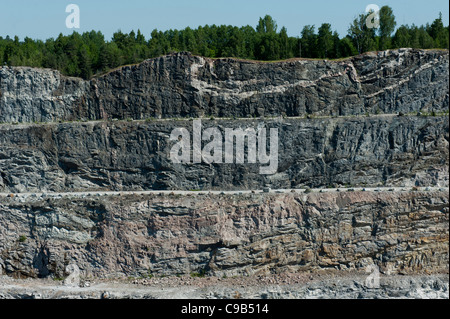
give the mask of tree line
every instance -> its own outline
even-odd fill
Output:
[[[119,31],[115,33],[110,41],[105,41],[104,35],[98,31],[92,31],[81,34],[75,32],[67,36],[60,34],[56,39],[52,38],[45,41],[32,39],[27,37],[21,42],[18,37],[0,37],[0,65],[41,67],[56,69],[67,75],[88,79],[95,75],[123,65],[139,63],[144,60],[175,52],[188,51],[194,54],[212,58],[227,57],[269,61],[300,57],[305,58],[317,58],[338,59],[372,51],[409,47],[425,49],[436,48],[449,49],[449,26],[445,27],[441,15],[430,24],[419,26],[403,25],[396,29],[396,23],[394,13],[388,5],[380,9],[379,28],[368,28],[366,24],[370,12],[358,15],[349,26],[347,35],[341,38],[329,23],[324,23],[316,30],[314,25],[305,25],[297,37],[288,36],[286,27],[279,29],[276,22],[270,15],[260,18],[256,28],[248,25],[243,27],[220,25],[199,26],[196,30],[189,27],[182,30],[152,31],[148,41],[140,31],[127,33]]]

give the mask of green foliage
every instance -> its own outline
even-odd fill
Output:
[[[200,26],[196,29],[172,30],[165,31],[153,30],[148,41],[140,30],[124,33],[120,30],[115,33],[110,41],[106,41],[102,32],[92,31],[81,34],[75,32],[67,36],[60,34],[56,39],[51,38],[44,41],[31,39],[27,37],[21,42],[17,36],[4,38],[0,37],[0,65],[42,67],[60,70],[64,75],[80,77],[87,79],[123,65],[135,64],[147,59],[175,52],[188,51],[194,54],[212,58],[231,57],[269,61],[298,57],[307,58],[326,58],[335,59],[351,56],[368,51],[408,47],[428,49],[449,47],[449,27],[444,26],[441,15],[433,23],[418,27],[401,25],[394,34],[396,23],[394,13],[390,7],[385,6],[380,9],[380,28],[370,30],[366,25],[367,13],[358,15],[349,26],[348,34],[341,39],[329,23],[323,23],[316,32],[314,25],[305,25],[298,37],[289,37],[285,26],[279,30],[276,22],[269,14],[260,19],[256,28],[248,25],[241,27],[222,25],[212,25]]]
[[[376,33],[376,29],[372,28],[367,28],[366,21],[370,13],[365,14],[361,14],[356,18],[352,22],[348,30],[348,35],[352,40],[359,54],[369,51],[373,51],[377,49],[375,37]]]
[[[411,38],[410,31],[408,27],[409,26],[402,25],[397,31],[393,39],[394,45],[394,46],[399,47],[410,47],[411,42]]]
[[[202,269],[201,268],[200,272],[196,273],[197,272],[193,272],[190,274],[192,278],[202,278],[206,276],[206,270]]]
[[[398,28],[392,40],[393,42],[392,48],[406,47],[410,47],[426,49],[434,48],[449,49],[449,26],[445,27],[442,20],[442,15],[440,14],[438,18],[430,25],[418,27],[414,25],[410,27],[407,25],[403,25]]]
[[[395,29],[396,25],[395,17],[392,9],[388,6],[383,6],[380,10],[380,18],[379,37],[380,35],[379,48],[381,50],[385,50],[391,47],[391,36]]]
[[[428,28],[428,32],[433,39],[435,43],[435,47],[439,48],[448,49],[449,47],[449,30],[448,25],[446,29],[443,24],[442,18],[442,14],[440,12],[439,17],[439,18],[434,21]]]
[[[147,274],[143,274],[141,278],[150,279],[152,279],[154,276],[151,272],[150,268],[149,270],[148,268]]]
[[[308,57],[312,58],[317,57],[317,36],[315,32],[315,26],[313,25],[305,25],[301,33],[301,57]]]
[[[331,29],[331,25],[327,23],[324,23],[318,30],[318,40],[319,56],[320,58],[324,58],[329,57],[334,43],[333,34]]]

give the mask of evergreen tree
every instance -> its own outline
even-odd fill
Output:
[[[340,40],[339,46],[340,50],[340,57],[346,57],[353,56],[358,54],[358,50],[355,47],[350,37],[347,36]]]
[[[283,27],[280,32],[279,37],[279,43],[280,51],[279,58],[284,59],[286,59],[293,56],[293,54],[290,46],[289,39],[287,32],[287,28]]]
[[[410,35],[408,26],[402,25],[397,30],[394,36],[393,40],[393,44],[395,48],[407,48],[411,46],[411,35]]]
[[[449,34],[448,29],[445,28],[443,24],[442,17],[442,13],[440,13],[438,18],[432,23],[429,29],[430,30],[429,32],[430,36],[434,39],[435,46],[438,48],[449,48]]]
[[[301,45],[302,57],[306,57],[313,58],[317,57],[317,36],[315,33],[315,26],[313,25],[305,25],[301,33]]]
[[[91,59],[88,52],[88,47],[84,44],[80,49],[78,53],[78,73],[77,75],[85,79],[89,79],[92,76]]]
[[[330,55],[329,57],[333,59],[340,58],[343,56],[342,53],[341,41],[337,32],[335,31],[334,30],[332,37],[332,50],[330,51]]]
[[[330,56],[330,51],[332,50],[333,46],[333,36],[331,28],[331,24],[325,23],[321,25],[321,26],[318,30],[318,36],[317,40],[319,51],[318,57],[321,58],[326,58]]]
[[[434,47],[434,41],[432,37],[428,34],[425,28],[426,27],[421,26],[418,30],[419,46],[418,44],[417,48],[429,49]]]

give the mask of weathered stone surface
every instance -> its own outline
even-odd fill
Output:
[[[449,119],[444,115],[449,106],[448,51],[402,49],[363,55],[339,61],[318,61],[295,60],[273,63],[261,63],[228,59],[213,60],[180,53],[121,68],[90,81],[61,76],[57,71],[26,68],[0,68],[0,124],[0,149],[0,192],[12,193],[117,190],[229,190],[317,188],[359,185],[367,187],[420,186],[449,187]],[[77,264],[83,275],[104,277],[127,276],[211,274],[219,278],[223,276],[318,272],[333,269],[343,272],[364,269],[369,265],[377,265],[383,274],[448,273],[449,190],[426,192],[402,192],[393,189],[388,192],[357,192],[226,195],[161,195],[99,196],[53,194],[0,197],[0,272],[15,277],[65,278],[67,265]],[[172,145],[168,138],[173,129],[183,127],[193,132],[190,118],[203,117],[203,128],[261,128],[279,128],[279,163],[276,175],[259,174],[260,164],[174,164],[168,156]],[[410,285],[390,283],[374,294],[348,281],[341,289],[322,283],[295,290],[268,290],[243,291],[241,296],[269,298],[297,298],[342,295],[350,297],[394,297],[448,296],[448,286],[433,277]],[[206,297],[230,298],[235,291],[226,288],[215,290]],[[27,295],[20,290],[0,291],[0,297]],[[248,117],[252,119],[230,120],[225,118]],[[425,117],[407,114],[421,111]],[[110,298],[122,296],[107,292]],[[36,291],[31,297],[44,296]],[[143,297],[157,296],[144,292]]]
[[[449,275],[395,276],[382,276],[380,280],[380,287],[376,289],[367,288],[364,284],[366,276],[360,274],[339,276],[303,280],[299,283],[289,283],[292,277],[288,275],[287,280],[276,276],[261,276],[223,279],[213,278],[167,277],[149,280],[145,279],[135,281],[149,283],[144,285],[125,283],[117,284],[117,280],[112,283],[101,283],[86,287],[76,289],[59,286],[53,282],[46,280],[28,280],[24,282],[10,278],[0,278],[0,299],[190,299],[221,299],[230,300],[241,298],[245,300],[250,299],[393,299],[448,299],[449,293]],[[269,306],[269,313],[278,313],[278,311]],[[179,313],[179,309],[174,308],[173,314]],[[166,313],[173,313],[166,309]],[[216,310],[215,315],[220,312]]]
[[[43,122],[63,120],[133,119],[212,116],[219,117],[300,116],[307,114],[324,115],[354,115],[383,113],[448,111],[449,99],[449,56],[447,50],[425,50],[401,49],[368,54],[339,61],[307,60],[294,60],[272,63],[263,63],[230,59],[209,59],[180,53],[149,60],[137,65],[124,67],[89,81],[61,76],[57,71],[26,68],[0,68],[0,122]]]
[[[266,164],[173,164],[169,151],[175,143],[168,139],[173,129],[183,127],[192,132],[192,121],[118,122],[70,123],[46,125],[0,125],[0,192],[14,192],[124,190],[176,189],[184,190],[201,189],[207,190],[262,189],[269,184],[273,188],[326,187],[330,185],[363,185],[372,186],[387,185],[410,186],[448,186],[449,144],[449,122],[447,117],[406,117],[384,116],[368,117],[349,118],[253,120],[229,121],[224,120],[202,121],[203,128],[219,127],[223,134],[224,128],[279,128],[279,165],[275,175],[261,175],[259,169]]]
[[[448,271],[449,193],[443,192],[364,192],[289,194],[212,195],[173,196],[137,195],[101,197],[90,199],[53,198],[30,200],[24,203],[12,198],[3,199],[0,204],[0,253],[2,265],[8,275],[40,277],[52,275],[62,278],[66,264],[77,264],[84,276],[92,275],[103,277],[135,275],[174,275],[206,272],[217,276],[250,275],[330,269],[349,270],[364,270],[367,265],[376,264],[383,273],[435,273]]]
[[[89,89],[89,83],[77,78],[68,78],[63,76],[57,71],[46,69],[38,69],[26,67],[2,67],[0,71],[0,122],[51,122],[61,120],[75,119],[83,115],[87,117],[94,115],[80,113],[81,109],[87,111],[86,107],[82,107],[82,103],[85,99],[84,96]]]

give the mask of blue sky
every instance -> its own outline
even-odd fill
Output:
[[[398,24],[421,25],[433,21],[441,11],[446,25],[448,25],[449,15],[449,5],[447,0],[393,0],[389,1],[373,0],[344,0],[340,1],[324,0],[311,1],[275,0],[230,0],[224,1],[208,0],[194,0],[184,1],[180,0],[160,1],[129,0],[125,1],[107,0],[0,0],[0,37],[19,35],[20,40],[27,36],[36,39],[45,39],[56,36],[60,33],[69,34],[75,29],[66,29],[65,22],[67,15],[65,9],[68,4],[75,3],[81,8],[81,28],[75,31],[81,32],[93,30],[101,31],[109,41],[114,32],[120,29],[124,32],[140,29],[147,39],[152,30],[182,29],[188,26],[194,28],[208,24],[241,26],[246,25],[256,26],[259,18],[269,13],[276,21],[279,27],[286,26],[290,36],[298,36],[304,25],[313,24],[317,27],[326,22],[342,36],[347,33],[348,25],[357,14],[362,13],[368,4],[387,5],[392,6]]]

